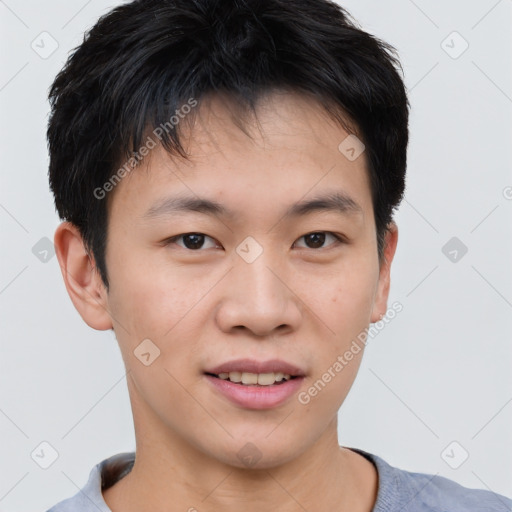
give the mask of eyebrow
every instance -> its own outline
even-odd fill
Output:
[[[181,213],[196,212],[215,217],[222,217],[228,219],[232,219],[236,217],[237,213],[227,208],[214,200],[188,196],[177,196],[166,198],[152,206],[143,214],[143,218],[151,219],[161,217],[176,215]],[[321,211],[332,212],[344,215],[363,214],[363,210],[361,206],[346,193],[339,191],[336,191],[325,194],[316,196],[311,199],[300,201],[290,206],[284,213],[280,220],[302,216],[315,212]]]
[[[308,200],[298,202],[291,206],[285,213],[284,218],[301,216],[318,211],[330,211],[344,215],[359,214],[363,214],[363,209],[358,203],[347,194],[343,192],[332,192],[324,195],[320,195]]]

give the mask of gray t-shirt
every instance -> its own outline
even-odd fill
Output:
[[[471,489],[462,486],[453,481],[443,477],[429,474],[410,472],[393,467],[377,456],[356,448],[349,448],[365,457],[375,465],[379,478],[377,499],[372,512],[512,512],[512,500],[506,497],[487,490]],[[135,452],[116,454],[98,464],[91,470],[87,484],[75,495],[58,503],[46,512],[112,512],[103,499],[102,492],[130,472],[135,458]]]

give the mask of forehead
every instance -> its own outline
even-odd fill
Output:
[[[164,200],[170,192],[186,193],[190,196],[216,198],[221,202],[230,201],[236,209],[248,209],[247,196],[257,203],[259,199],[265,209],[272,201],[291,203],[329,189],[344,192],[366,210],[371,209],[370,190],[364,153],[351,161],[339,149],[350,134],[329,116],[320,104],[307,97],[297,94],[275,92],[264,97],[258,103],[255,117],[250,111],[241,113],[238,105],[224,96],[211,96],[201,103],[191,117],[178,126],[181,144],[188,155],[188,159],[168,154],[159,143],[149,153],[134,171],[124,178],[114,191],[114,196],[119,196],[113,202],[121,206],[151,201],[153,205]]]
[[[205,152],[220,151],[227,146],[233,151],[239,150],[246,152],[250,144],[256,147],[270,151],[294,150],[304,158],[307,154],[324,150],[329,153],[338,146],[340,137],[344,138],[349,134],[329,116],[321,104],[309,96],[284,90],[273,90],[260,97],[253,111],[240,105],[237,101],[224,94],[208,95],[180,128],[184,146],[197,158]],[[352,124],[347,117],[347,123]]]

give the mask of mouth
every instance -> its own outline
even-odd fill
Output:
[[[214,392],[223,396],[238,407],[256,410],[269,409],[283,405],[302,387],[306,373],[296,366],[281,360],[258,361],[251,359],[240,359],[228,362],[204,371],[204,376]]]
[[[245,386],[255,386],[260,387],[276,385],[280,385],[290,380],[298,378],[300,377],[297,375],[292,375],[281,372],[257,373],[235,371],[230,372],[224,372],[217,374],[205,372],[205,374],[216,378]]]
[[[233,383],[245,386],[265,386],[280,385],[294,379],[305,376],[305,372],[296,366],[280,359],[275,359],[264,361],[259,361],[252,359],[238,359],[223,363],[215,367],[206,369],[205,374],[209,376]]]

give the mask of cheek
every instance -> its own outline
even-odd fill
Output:
[[[123,258],[117,258],[119,265],[115,264],[114,253],[109,268],[111,288],[109,294],[109,306],[112,316],[122,324],[134,339],[153,338],[158,339],[163,337],[188,314],[200,300],[208,283],[198,280],[178,267],[167,265],[155,264],[145,252],[139,250],[139,254],[130,254]]]
[[[354,258],[353,265],[347,260],[346,265],[328,279],[324,279],[323,293],[316,293],[316,308],[318,315],[329,328],[324,335],[318,337],[318,350],[315,351],[317,358],[312,375],[303,394],[298,397],[298,402],[316,416],[328,418],[336,414],[349,392],[357,375],[365,347],[360,335],[365,332],[369,325],[378,277],[378,267],[373,261]]]
[[[337,283],[331,287],[325,295],[321,311],[322,319],[329,328],[327,334],[318,338],[318,348],[315,352],[316,360],[314,367],[314,371],[301,394],[297,398],[300,405],[312,415],[319,418],[331,418],[336,414],[346,398],[356,378],[361,362],[365,346],[361,339],[361,334],[366,332],[370,319],[373,301],[373,287],[371,281],[353,280],[347,279],[341,284]]]
[[[109,298],[109,306],[113,318],[127,330],[133,339],[146,338],[157,338],[163,335],[167,330],[172,328],[174,317],[179,315],[181,311],[185,306],[182,296],[183,294],[178,293],[176,287],[167,286],[164,280],[155,278],[151,273],[140,270],[136,270],[132,272],[119,272],[115,279],[112,279],[112,286]],[[129,271],[128,265],[123,270]]]
[[[378,265],[360,263],[352,265],[348,263],[335,274],[331,275],[329,279],[324,279],[321,289],[316,294],[316,302],[319,315],[329,327],[332,335],[333,346],[340,350],[362,331],[367,327],[370,322],[371,314],[378,282]]]
[[[368,326],[370,320],[374,298],[375,284],[367,282],[358,281],[356,282],[346,282],[341,286],[335,287],[331,294],[328,302],[329,314],[335,335],[340,342],[344,344],[351,338],[357,336],[357,334]]]
[[[163,374],[163,382],[155,381],[154,386],[168,385],[171,378],[165,371],[169,372],[181,382],[186,382],[197,369],[193,366],[200,360],[200,344],[196,341],[202,339],[207,302],[204,298],[220,277],[213,275],[193,275],[184,268],[144,265],[129,258],[112,275],[112,285],[109,297],[109,308],[114,321],[116,335],[126,365],[138,373],[142,371],[148,372],[135,357],[141,350],[141,341],[148,339],[158,348],[154,349],[159,356],[151,366],[161,367]]]

